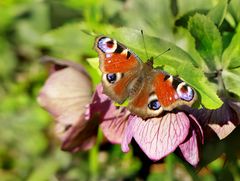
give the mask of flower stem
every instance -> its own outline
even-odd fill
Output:
[[[166,174],[167,172],[166,176],[166,180],[174,180],[174,172],[173,174],[174,169],[175,159],[173,154],[171,154],[167,156],[165,160],[166,162]]]
[[[99,146],[102,140],[103,136],[101,131],[99,128],[98,133],[96,143],[92,149],[90,150],[89,155],[89,163],[90,177],[92,181],[98,180],[99,174],[99,158],[98,160],[99,154]]]

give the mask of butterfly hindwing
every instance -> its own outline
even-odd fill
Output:
[[[191,106],[195,101],[197,97],[196,92],[188,85],[185,82],[178,78],[161,71],[158,71],[158,72],[155,76],[153,83],[153,85],[155,88],[156,94],[160,103],[162,106],[164,110],[171,110],[181,105],[186,105]]]
[[[141,118],[155,117],[159,116],[163,111],[170,111],[177,107],[181,105],[186,105],[191,106],[196,100],[197,96],[194,90],[182,80],[176,77],[174,77],[162,71],[152,69],[152,71],[147,74],[145,74],[141,85],[137,91],[130,97],[128,108],[131,112],[137,115],[143,117]]]
[[[147,75],[142,74],[139,78],[136,83],[137,84],[136,89],[131,92],[129,100],[128,108],[131,112],[143,118],[153,117],[157,117],[158,116],[163,112],[163,108],[160,104],[157,96],[155,92],[155,87],[153,86],[154,76],[154,71],[150,71]]]

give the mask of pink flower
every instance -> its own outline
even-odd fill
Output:
[[[151,118],[147,120],[143,120],[139,117],[135,116],[130,116],[128,127],[126,128],[124,138],[122,142],[122,150],[126,153],[129,149],[128,145],[133,137],[135,140],[147,156],[151,159],[156,161],[161,159],[169,154],[179,148],[181,152],[183,157],[192,165],[196,166],[199,161],[199,157],[198,144],[203,143],[203,136],[201,128],[194,117],[183,112],[173,112],[169,113],[166,113],[163,117]]]
[[[115,107],[111,100],[106,95],[102,94],[102,87],[98,86],[93,96],[92,95],[92,84],[91,79],[87,72],[80,65],[67,61],[59,61],[49,57],[45,57],[44,62],[49,64],[51,73],[40,92],[37,100],[41,106],[47,110],[53,116],[56,121],[55,131],[56,135],[60,140],[62,144],[61,148],[64,150],[73,152],[90,149],[95,143],[99,125],[103,130],[107,138],[114,143],[121,143],[122,135],[127,117],[129,113],[126,109]]]
[[[184,159],[195,167],[199,161],[199,152],[198,146],[203,143],[203,136],[201,128],[193,115],[180,111],[166,112],[163,116],[144,120],[139,117],[132,115],[124,107],[116,107],[112,101],[104,94],[101,85],[97,86],[95,93],[91,97],[92,91],[92,85],[91,80],[83,68],[79,65],[64,61],[58,61],[47,58],[51,65],[52,72],[47,80],[40,93],[38,99],[39,104],[52,114],[56,121],[56,132],[62,143],[62,149],[73,152],[90,149],[95,143],[99,125],[105,136],[109,141],[115,144],[121,144],[122,150],[125,152],[129,151],[129,144],[133,138],[149,158],[154,161],[159,160],[178,149],[180,150]]]

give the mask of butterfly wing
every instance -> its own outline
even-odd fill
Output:
[[[144,118],[159,116],[164,110],[170,111],[181,105],[187,105],[191,106],[197,97],[195,91],[183,81],[164,72],[152,68],[152,66],[148,63],[144,63],[132,52],[123,45],[116,41],[108,37],[101,36],[96,39],[95,48],[99,55],[99,59],[100,63],[99,67],[103,74],[102,77],[102,81],[104,92],[107,95],[113,100],[121,104],[129,97],[129,102],[128,109],[133,113]]]
[[[177,107],[182,105],[186,105],[190,106],[194,103],[197,98],[197,94],[192,88],[179,78],[172,76],[162,71],[156,70],[153,69],[148,75],[143,75],[143,82],[137,92],[134,93],[130,98],[128,109],[133,113],[145,119],[146,118],[159,116],[164,110],[170,111]]]
[[[154,88],[155,86],[155,91],[157,96],[160,103],[163,107],[164,110],[168,110],[170,111],[175,108],[179,106],[184,105],[190,106],[196,101],[197,97],[197,95],[194,89],[190,87],[187,83],[182,80],[178,78],[161,71],[157,71],[154,78],[153,83]]]
[[[100,64],[99,67],[102,72],[102,82],[105,95],[106,94],[113,100],[119,103],[123,103],[129,95],[129,91],[131,87],[139,75],[141,71],[142,67],[142,62],[134,53],[129,50],[123,45],[112,39],[108,37],[101,36],[96,39],[95,46],[95,50],[98,51]]]

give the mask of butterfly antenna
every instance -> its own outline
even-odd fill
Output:
[[[169,47],[168,49],[161,53],[152,59],[154,59],[155,60],[162,55],[171,50]]]
[[[142,40],[143,38],[143,43],[145,51],[145,53],[147,57],[148,60],[149,58],[147,51],[144,37],[143,30],[141,30]]]

